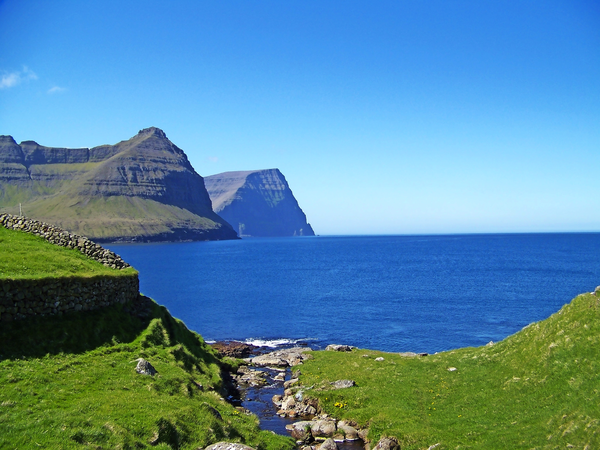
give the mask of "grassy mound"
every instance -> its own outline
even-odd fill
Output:
[[[0,279],[36,279],[66,277],[91,277],[101,275],[122,276],[136,273],[135,269],[131,268],[118,270],[107,267],[95,260],[89,258],[76,249],[70,249],[50,244],[41,237],[19,231],[9,230],[0,225]]]
[[[146,448],[197,449],[222,440],[243,442],[258,449],[292,449],[294,445],[292,439],[259,430],[257,418],[240,412],[223,400],[222,370],[227,367],[227,362],[221,361],[199,335],[188,330],[182,322],[173,318],[167,310],[142,296],[136,305],[116,305],[99,310],[67,314],[62,317],[45,317],[3,324],[0,335],[0,448],[75,448],[106,449],[111,448],[134,449]],[[136,358],[146,358],[159,373],[153,377],[135,373]]]
[[[364,350],[355,350],[350,353],[314,352],[314,358],[303,365],[301,380],[304,386],[315,386],[307,394],[318,398],[325,411],[337,417],[355,420],[361,425],[370,427],[369,438],[375,441],[382,435],[397,436],[403,449],[422,449],[440,443],[436,449],[532,449],[578,448],[590,450],[600,448],[600,300],[594,294],[582,294],[548,319],[531,325],[501,342],[478,348],[466,348],[423,357],[410,357]],[[340,379],[353,379],[357,387],[333,391],[328,383]],[[375,361],[380,355],[384,361]]]

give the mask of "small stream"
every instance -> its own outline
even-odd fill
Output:
[[[269,430],[281,435],[290,436],[285,426],[304,419],[300,418],[294,419],[277,416],[277,408],[273,403],[271,398],[275,395],[283,395],[284,391],[284,381],[275,380],[275,377],[284,371],[268,368],[250,368],[262,372],[266,372],[268,384],[264,386],[256,387],[240,387],[241,406],[242,406],[259,417],[261,430]],[[365,450],[362,441],[337,443],[339,450]],[[289,380],[291,375],[289,367],[285,372],[285,380]]]

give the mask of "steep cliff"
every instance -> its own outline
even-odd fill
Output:
[[[268,170],[228,172],[205,177],[205,184],[212,201],[213,209],[236,229],[241,236],[314,236],[314,232],[293,194],[283,174],[277,169]]]
[[[155,241],[233,239],[237,237],[232,227],[214,212],[202,177],[195,172],[184,152],[172,143],[161,129],[152,127],[141,131],[132,138],[114,145],[75,149],[44,147],[32,141],[26,141],[18,145],[11,136],[0,136],[0,208],[12,212],[22,202],[23,213],[29,217],[55,224],[72,232],[102,241],[116,240]]]

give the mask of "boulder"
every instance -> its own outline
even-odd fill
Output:
[[[333,437],[337,430],[335,422],[331,420],[317,420],[312,422],[311,433],[314,438],[326,438]]]
[[[255,357],[251,359],[252,364],[259,367],[268,367],[272,366],[279,367],[291,367],[300,364],[310,356],[304,353],[312,350],[307,347],[295,347],[289,349],[279,350]]]
[[[135,370],[138,374],[154,376],[157,372],[155,368],[146,360],[142,358],[139,358],[136,360],[138,363]]]
[[[345,380],[338,380],[334,382],[331,383],[334,389],[342,389],[352,387],[356,385],[355,381],[351,380],[343,379]]]
[[[333,438],[327,438],[319,448],[319,450],[338,450],[338,447],[336,443]]]
[[[308,421],[300,421],[286,426],[286,430],[290,432],[291,436],[298,441],[306,442],[306,441],[310,440],[311,436],[311,432],[312,422]]]
[[[343,422],[339,422],[337,427],[339,432],[340,430],[344,436],[345,440],[350,441],[359,440],[359,438],[358,431],[353,427]]]
[[[253,448],[243,444],[238,443],[218,442],[220,443],[213,444],[205,448],[207,449],[204,450],[254,450]]]
[[[345,345],[331,344],[327,346],[325,350],[328,351],[332,351],[349,352],[356,347]]]
[[[382,437],[375,447],[374,446],[373,450],[400,450],[400,447],[396,438],[392,437]]]

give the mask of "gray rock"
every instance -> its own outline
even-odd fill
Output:
[[[205,450],[254,450],[253,448],[243,444],[237,443],[218,442],[220,443],[213,444],[205,448]]]
[[[382,437],[375,447],[374,446],[373,450],[400,450],[400,447],[398,442],[396,438],[392,437]]]
[[[300,421],[286,426],[286,430],[290,432],[291,436],[298,441],[306,442],[306,441],[310,440],[311,436],[311,432],[312,422],[308,421]]]
[[[283,367],[294,366],[300,364],[310,356],[304,353],[312,350],[307,347],[294,347],[294,348],[276,351],[263,355],[258,356],[251,359],[252,364],[261,367],[269,367],[273,366],[278,367]]]
[[[327,438],[332,437],[335,435],[337,428],[335,422],[331,420],[317,420],[312,422],[311,433],[314,438]]]
[[[351,380],[343,379],[345,380],[338,380],[334,382],[331,383],[334,389],[342,389],[352,387],[356,385],[355,381]]]
[[[360,439],[358,433],[358,431],[353,427],[345,423],[340,422],[337,427],[338,431],[342,432],[345,438],[345,440],[350,441],[358,440]]]
[[[323,442],[319,448],[321,450],[338,450],[338,447],[336,443],[333,438],[328,438]]]
[[[154,376],[157,372],[155,368],[151,365],[151,363],[146,360],[142,358],[139,358],[136,360],[138,363],[135,370],[138,374]]]
[[[331,344],[327,346],[325,350],[328,351],[332,351],[349,352],[356,347],[345,345]]]
[[[383,361],[386,359],[382,357],[378,357],[374,359],[376,360],[374,361]]]

